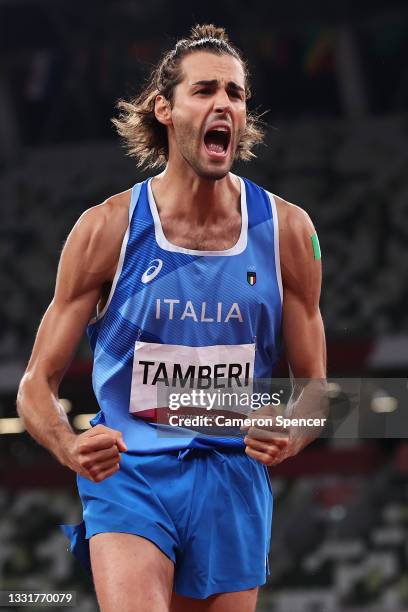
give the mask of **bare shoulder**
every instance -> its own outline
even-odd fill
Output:
[[[127,190],[108,198],[102,203],[86,210],[78,220],[67,239],[66,248],[72,251],[72,255],[77,256],[79,266],[89,273],[107,273],[108,278],[111,270],[116,267],[123,238],[127,230],[131,190]]]
[[[102,295],[104,288],[112,282],[118,263],[122,242],[128,226],[128,218],[131,189],[112,196],[101,204],[91,207],[83,213],[74,226],[68,237],[62,252],[58,269],[54,301],[66,303],[95,291],[96,296]]]
[[[283,285],[298,293],[320,295],[321,275],[321,262],[314,251],[312,237],[316,232],[314,225],[307,212],[299,206],[291,203],[275,195],[279,224],[279,236],[280,258]]]
[[[310,238],[315,232],[315,228],[307,212],[299,206],[285,200],[279,196],[275,195],[274,197],[276,203],[279,221],[279,226],[280,240],[289,241],[293,247],[296,243],[305,241],[305,236],[310,242]]]

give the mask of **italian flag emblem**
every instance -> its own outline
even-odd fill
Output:
[[[247,281],[251,286],[255,285],[256,281],[256,272],[252,271],[247,271]]]

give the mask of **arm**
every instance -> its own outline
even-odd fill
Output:
[[[319,307],[321,283],[321,260],[314,258],[311,237],[316,232],[308,215],[302,210],[277,198],[280,232],[280,251],[283,291],[283,338],[290,370],[294,378],[294,392],[288,406],[288,415],[292,418],[306,417],[321,418],[326,415],[326,388],[325,384],[326,368],[326,347],[324,329]],[[267,465],[275,465],[288,457],[296,454],[314,439],[320,433],[320,429],[291,428],[289,435],[280,434],[250,427],[245,438],[247,454]]]
[[[72,430],[64,410],[58,399],[58,389],[63,376],[71,361],[86,326],[95,310],[104,288],[112,280],[119,254],[121,242],[127,226],[127,214],[126,199],[120,194],[110,200],[85,212],[74,227],[65,244],[59,264],[54,297],[41,322],[27,369],[20,384],[17,400],[17,410],[30,434],[42,445],[52,452],[61,463],[92,480],[99,481],[118,470],[119,451],[127,450],[120,433],[103,426],[98,426],[78,435]]]

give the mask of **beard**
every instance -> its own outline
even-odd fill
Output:
[[[175,133],[176,145],[178,149],[179,153],[199,177],[208,180],[219,180],[225,177],[230,171],[235,160],[238,146],[231,143],[231,149],[226,159],[222,163],[218,163],[205,158],[205,153],[203,150],[203,138],[201,132],[189,124],[179,124]],[[238,144],[241,134],[239,134],[239,138],[235,140]]]

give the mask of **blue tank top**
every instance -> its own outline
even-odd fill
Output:
[[[244,447],[242,436],[207,435],[190,429],[158,424],[157,415],[162,409],[156,389],[176,380],[186,386],[193,377],[215,381],[232,380],[236,382],[269,378],[279,357],[281,342],[282,287],[280,269],[277,209],[274,196],[249,180],[241,178],[241,232],[237,243],[229,249],[220,251],[202,251],[183,248],[169,242],[164,234],[151,188],[151,178],[132,187],[129,211],[129,224],[123,241],[117,269],[106,305],[90,323],[87,331],[94,355],[93,388],[101,410],[91,423],[102,423],[121,432],[130,452],[149,453],[203,446]]]

